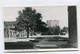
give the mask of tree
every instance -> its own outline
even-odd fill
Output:
[[[21,31],[26,30],[27,34],[27,39],[29,36],[29,32],[31,31],[35,32],[33,33],[40,31],[38,32],[43,32],[42,29],[45,28],[46,28],[46,24],[42,21],[42,17],[40,13],[38,12],[35,11],[37,10],[30,8],[32,7],[27,7],[25,8],[21,11],[17,12],[19,13],[19,16],[15,19],[17,19],[16,29],[17,31]]]
[[[55,26],[54,33],[54,35],[59,35],[61,30],[60,27],[61,26]]]
[[[48,27],[47,35],[54,35],[54,33],[55,27]]]
[[[63,27],[63,31],[67,33],[68,32],[68,28],[67,27]]]
[[[63,27],[62,31],[61,29],[61,34],[64,34],[64,36],[67,32],[68,34],[68,27]]]

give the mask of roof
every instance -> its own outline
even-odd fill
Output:
[[[16,21],[4,21],[4,25],[8,26],[13,25],[17,24],[16,23]]]

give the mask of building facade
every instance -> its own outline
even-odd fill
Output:
[[[46,22],[48,27],[52,27],[59,26],[59,20],[47,20],[47,22]]]
[[[16,21],[12,21],[10,22],[4,22],[4,38],[22,38],[26,37],[27,33],[25,30],[20,32],[16,31],[15,29]]]

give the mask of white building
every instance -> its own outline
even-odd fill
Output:
[[[47,22],[46,22],[48,27],[52,27],[59,26],[59,20],[47,20]]]

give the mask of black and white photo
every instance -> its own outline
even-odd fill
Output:
[[[26,6],[22,7],[24,6],[18,7],[3,7],[3,12],[4,28],[4,46],[5,50],[4,48],[5,52],[7,50],[26,50],[39,51],[34,49],[40,49],[38,50],[44,51],[44,49],[69,49],[73,48],[74,49],[78,48],[77,33],[77,7],[75,4],[74,6],[72,5],[73,6],[69,5],[70,6],[66,5],[57,6],[59,5],[55,6]]]

